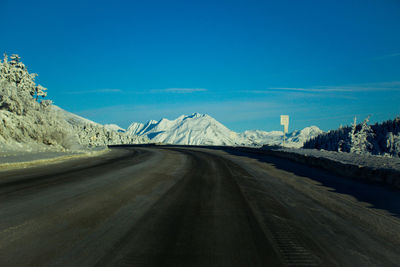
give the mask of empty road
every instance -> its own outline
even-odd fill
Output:
[[[0,172],[0,266],[400,266],[400,191],[383,186],[339,177],[320,170],[282,159],[232,148],[218,149],[155,146],[151,147],[128,147],[112,148],[110,152],[94,158],[69,160],[62,163],[26,169]]]

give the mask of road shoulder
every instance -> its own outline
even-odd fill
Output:
[[[16,152],[0,153],[0,172],[5,171],[18,169],[22,169],[39,166],[59,163],[65,161],[73,159],[94,157],[102,155],[111,151],[106,147],[82,151],[52,151],[30,152]]]

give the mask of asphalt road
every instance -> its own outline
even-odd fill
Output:
[[[111,152],[95,158],[74,160],[52,165],[0,173],[0,266],[400,266],[400,192],[390,188],[335,176],[323,171],[285,160],[233,149],[219,150],[200,148],[166,147],[132,147],[128,148],[113,148]]]

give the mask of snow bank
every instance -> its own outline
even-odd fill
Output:
[[[264,146],[261,150],[265,153],[270,155],[288,159],[301,163],[325,169],[331,172],[339,175],[357,179],[383,183],[399,188],[400,188],[400,159],[389,157],[369,155],[361,155],[353,153],[339,152],[310,149],[301,149],[281,148]]]
[[[36,166],[39,165],[44,165],[58,163],[67,160],[79,158],[92,157],[101,155],[110,151],[107,147],[106,147],[83,151],[77,152],[78,151],[72,152],[49,151],[43,152],[23,152],[19,151],[7,152],[0,152],[0,171],[7,171],[13,169],[18,169]]]

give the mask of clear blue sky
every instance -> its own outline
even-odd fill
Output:
[[[209,114],[233,130],[242,131],[248,129],[279,130],[279,114],[287,114],[291,116],[290,130],[316,125],[326,131],[350,123],[355,114],[361,119],[371,113],[371,121],[380,121],[393,118],[400,113],[400,0],[288,1],[216,0],[186,1],[83,1],[28,1],[0,0],[1,22],[0,52],[18,53],[31,72],[39,73],[38,82],[48,88],[48,98],[63,108],[101,123],[116,123],[126,128],[133,121],[165,118],[172,119],[182,114],[197,112]]]

